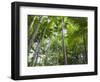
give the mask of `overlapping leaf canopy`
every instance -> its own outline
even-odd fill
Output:
[[[87,17],[77,17],[59,16],[39,16],[29,15],[28,18],[28,66],[40,66],[57,65],[74,64],[86,64],[87,62],[87,31],[88,21]]]

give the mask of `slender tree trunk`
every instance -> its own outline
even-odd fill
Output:
[[[42,31],[41,35],[39,39],[39,40],[36,50],[37,50],[36,53],[36,58],[34,64],[34,66],[36,66],[39,54],[41,45],[42,42],[47,28],[47,25]]]
[[[83,50],[82,54],[83,52],[83,63],[85,63],[85,51]]]
[[[48,61],[47,57],[48,59],[48,53],[47,53],[50,47],[51,43],[50,37],[49,40],[45,53],[45,58],[44,65],[47,65],[47,59]]]
[[[41,20],[44,18],[41,16],[37,26],[35,29],[34,34],[33,32],[32,37],[30,41],[29,40],[28,49],[28,53],[31,48],[33,42],[35,38],[38,31],[41,24]]]
[[[37,65],[38,55],[39,57],[40,48],[42,41],[42,40],[44,36],[45,31],[47,31],[45,29],[47,28],[44,28],[42,35],[43,33],[43,35],[40,36],[40,39],[37,46],[36,51],[36,58],[34,64],[35,67]]]
[[[56,64],[59,65],[58,59],[59,53],[58,45],[56,45],[56,52],[58,52],[56,55]]]
[[[86,41],[85,37],[83,37],[84,47],[84,63],[87,63],[87,50],[86,45]]]
[[[33,26],[34,22],[36,18],[36,16],[35,16],[32,21],[32,22],[29,27],[30,30]]]
[[[67,63],[67,56],[66,51],[67,51],[65,46],[64,43],[64,32],[63,34],[64,30],[64,21],[62,19],[62,44],[63,48],[64,60],[64,65],[68,64]]]
[[[38,42],[36,50],[34,62],[34,66],[38,65],[37,64],[39,53],[39,51],[40,43]]]

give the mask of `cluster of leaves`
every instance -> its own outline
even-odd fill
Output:
[[[29,15],[28,18],[28,66],[42,66],[57,65],[74,64],[86,64],[87,62],[87,31],[87,24],[88,20],[87,17],[76,17],[58,16],[39,16]]]

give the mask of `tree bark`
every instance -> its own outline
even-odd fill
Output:
[[[64,42],[64,32],[63,34],[64,26],[64,21],[62,19],[62,44],[63,48],[64,60],[64,65],[67,65],[67,57],[66,50],[67,52]]]
[[[47,65],[47,57],[48,59],[47,55],[48,57],[48,52],[47,54],[49,47],[50,49],[51,41],[49,37],[49,41],[45,52],[45,58],[44,65]]]
[[[39,51],[40,43],[38,42],[36,49],[36,53],[33,55],[35,55],[34,58],[35,56],[34,62],[34,66],[38,65],[37,64],[38,57],[39,55]]]
[[[84,48],[84,63],[87,63],[87,59],[88,61],[87,56],[87,51],[86,44],[86,40],[84,36],[83,36]]]
[[[44,18],[41,16],[37,26],[35,29],[35,31],[33,32],[31,40],[29,41],[28,48],[28,54],[29,52],[29,51],[31,48],[33,42],[38,31],[41,24],[41,20]]]
[[[38,44],[36,50],[37,50],[36,53],[36,58],[34,64],[35,62],[34,66],[36,66],[39,54],[40,50],[41,44],[43,40],[45,32],[46,32],[47,26],[42,30],[42,31],[41,35],[39,39]]]
[[[36,18],[37,17],[34,17],[31,24],[30,24],[29,28],[30,30],[33,26],[34,22]]]

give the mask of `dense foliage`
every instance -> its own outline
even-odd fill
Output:
[[[77,64],[86,64],[88,63],[87,53],[88,52],[87,47],[87,27],[88,21],[87,17],[77,17],[59,16],[39,16],[29,15],[28,18],[28,66],[47,66],[60,65]]]

